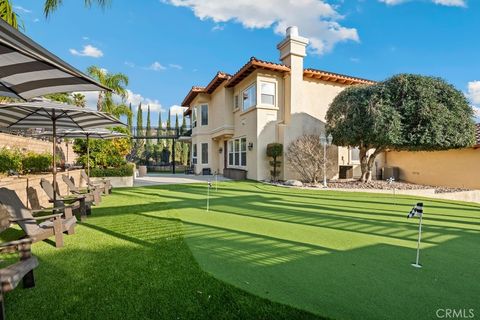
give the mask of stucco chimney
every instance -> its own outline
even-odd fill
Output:
[[[286,36],[277,46],[277,48],[280,52],[280,59],[282,63],[291,67],[292,67],[292,62],[296,62],[294,61],[297,60],[302,63],[302,69],[303,67],[303,59],[306,55],[306,48],[309,42],[307,38],[299,36],[298,27],[294,26],[291,26],[286,29]]]
[[[284,120],[285,124],[289,124],[292,113],[300,113],[303,105],[303,76],[304,68],[303,61],[306,54],[306,48],[309,42],[307,38],[299,36],[299,32],[297,26],[291,26],[286,29],[286,37],[276,46],[280,53],[280,59],[282,63],[290,67],[290,74],[285,77],[285,101]]]

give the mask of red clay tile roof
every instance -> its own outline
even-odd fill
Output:
[[[231,78],[231,75],[228,74],[224,72],[219,71],[206,87],[198,87],[196,86],[192,87],[192,88],[184,99],[181,105],[189,107],[188,106],[199,93],[204,93],[209,94],[213,93],[218,86],[225,81]],[[187,109],[186,114],[188,111]]]
[[[181,105],[183,106],[190,107],[190,104],[199,93],[211,94],[225,81],[227,81],[225,87],[229,88],[235,86],[257,69],[261,69],[285,73],[290,73],[290,67],[282,64],[261,60],[254,57],[251,57],[249,61],[232,76],[223,72],[218,72],[206,87],[193,87],[186,96]],[[374,84],[375,81],[326,71],[308,68],[310,69],[304,69],[304,77],[349,85],[360,84]],[[190,109],[186,109],[185,114],[190,114]]]
[[[476,126],[476,143],[475,147],[480,147],[480,123],[477,123]]]
[[[254,57],[251,57],[249,61],[238,71],[231,78],[226,85],[226,87],[233,87],[240,82],[254,71],[257,69],[261,69],[273,71],[286,72],[290,72],[290,67],[285,65],[266,61],[261,60]]]
[[[343,84],[351,85],[358,84],[375,84],[376,82],[371,80],[340,74],[327,71],[320,70],[308,68],[304,70],[304,77],[308,77],[310,78],[317,79],[325,81],[336,82]]]

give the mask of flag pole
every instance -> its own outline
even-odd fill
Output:
[[[417,246],[416,261],[413,265],[413,262],[411,265],[416,268],[422,268],[422,267],[419,263],[419,257],[421,238],[422,225],[423,211],[421,215],[420,214],[419,227],[419,232]]]

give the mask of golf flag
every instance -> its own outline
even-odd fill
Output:
[[[421,217],[423,213],[423,203],[417,203],[411,210],[407,217],[407,218],[411,218],[416,216]]]
[[[208,182],[208,187],[211,188],[212,186],[212,184],[209,180]]]

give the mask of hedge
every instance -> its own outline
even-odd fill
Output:
[[[5,173],[10,172],[19,173],[23,172],[24,173],[44,172],[49,171],[50,167],[51,167],[52,157],[50,154],[46,153],[42,154],[38,154],[33,152],[23,153],[16,149],[9,149],[5,148],[0,149],[0,173]]]
[[[114,168],[101,168],[99,167],[90,169],[90,177],[122,177],[133,176],[134,166],[135,165],[130,163]]]

